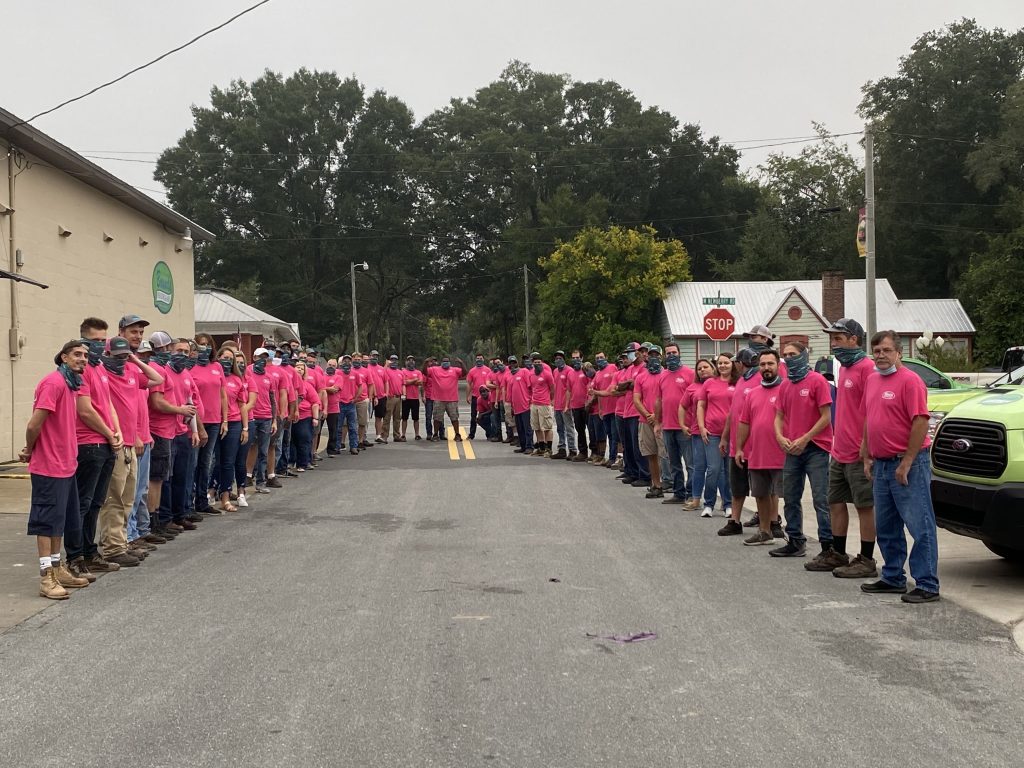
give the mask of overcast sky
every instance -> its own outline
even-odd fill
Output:
[[[104,153],[151,161],[191,125],[190,105],[207,103],[211,85],[227,86],[232,79],[254,80],[267,68],[287,74],[302,66],[356,76],[368,90],[382,89],[408,103],[418,118],[494,80],[510,59],[521,59],[540,71],[566,73],[580,80],[613,79],[642,99],[729,142],[809,135],[812,121],[823,121],[832,132],[859,130],[863,125],[855,112],[864,82],[896,72],[899,59],[922,33],[968,15],[987,27],[1024,28],[1024,0],[862,0],[839,3],[826,0],[701,0],[524,0],[500,4],[478,0],[378,0],[358,4],[341,0],[274,0],[219,32],[112,87],[35,122],[35,126],[83,154]],[[220,23],[256,0],[36,0],[5,4],[3,107],[25,118],[100,84]],[[140,188],[157,191],[152,162],[96,161]],[[745,166],[757,165],[767,149],[745,154]]]

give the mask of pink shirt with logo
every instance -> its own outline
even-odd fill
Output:
[[[246,388],[249,393],[256,392],[256,400],[250,415],[251,419],[270,419],[273,415],[271,400],[271,395],[274,385],[274,379],[266,369],[263,374],[257,374],[250,364],[246,372]]]
[[[655,410],[656,400],[660,397],[662,385],[662,381],[665,377],[666,371],[662,370],[655,374],[645,370],[643,376],[638,376],[635,382],[635,393],[640,394],[640,399],[645,411],[653,414]]]
[[[200,422],[204,422],[205,414],[202,401],[197,387],[190,371],[186,369],[180,374],[181,380],[181,385],[185,392],[186,403],[192,403],[197,409],[196,417]],[[178,423],[177,430],[177,434],[183,434],[191,430],[190,420],[183,418]],[[219,408],[217,412],[219,416]]]
[[[927,390],[921,378],[907,368],[901,366],[894,374],[883,376],[876,372],[869,376],[866,384],[864,400],[869,453],[872,458],[890,458],[901,455],[906,451],[912,424],[916,417],[928,417]],[[921,448],[926,448],[932,443],[927,434]]]
[[[466,374],[466,379],[470,394],[479,398],[479,391],[480,387],[485,385],[488,378],[492,373],[491,369],[485,364],[480,366],[474,365]]]
[[[319,407],[320,402],[318,392],[314,382],[310,379],[300,381],[301,387],[302,398],[299,403],[299,410],[298,417],[300,420],[312,417],[312,409],[314,404]]]
[[[574,372],[568,365],[564,365],[561,369],[554,367],[552,373],[555,388],[554,395],[554,403],[556,410],[565,410],[567,406],[567,400],[566,395],[570,392],[571,382],[570,378]]]
[[[690,432],[692,436],[698,435],[698,426],[696,418],[697,405],[702,389],[702,383],[695,380],[692,384],[688,385],[680,402],[685,410],[685,425]]]
[[[769,388],[759,384],[744,397],[739,417],[740,422],[749,425],[749,433],[744,449],[748,468],[757,470],[782,469],[785,464],[785,456],[775,436],[774,425],[777,404],[781,396],[781,388],[784,384]],[[759,382],[761,377],[756,377]]]
[[[176,435],[178,422],[182,417],[176,414],[162,412],[156,409],[152,395],[158,392],[162,395],[167,404],[177,407],[181,406],[184,400],[180,383],[169,366],[164,366],[154,361],[149,364],[164,378],[164,383],[150,389],[149,408],[151,435],[167,439],[171,439]]]
[[[363,368],[358,369],[353,369],[353,373],[357,376],[359,385],[355,402],[363,402],[367,400],[369,396],[369,387],[371,379]]]
[[[221,406],[221,393],[224,387],[224,374],[220,365],[216,360],[204,366],[196,365],[192,370],[192,377],[198,389],[200,398],[203,404],[204,423],[218,424],[222,421]]]
[[[70,389],[58,369],[43,378],[37,385],[34,392],[33,408],[49,412],[33,448],[29,462],[29,473],[37,475],[56,478],[68,478],[75,474],[77,466],[78,443],[76,439],[77,412],[76,407],[76,392]]]
[[[129,362],[125,367],[123,375],[109,374],[110,394],[121,428],[123,443],[128,446],[134,446],[136,439],[139,435],[139,417],[140,403],[145,404],[140,400],[139,392],[148,388],[148,380],[135,365]]]
[[[705,381],[702,386],[699,400],[705,403],[704,423],[709,435],[718,436],[722,434],[731,404],[735,386],[716,376]]]
[[[401,369],[389,367],[385,369],[384,375],[387,385],[387,392],[389,397],[401,397],[404,391],[405,382],[405,378]]]
[[[789,440],[795,440],[808,433],[821,416],[821,407],[831,409],[832,399],[830,386],[821,374],[811,370],[800,382],[794,383],[787,379],[780,386],[781,391],[776,409],[784,415],[782,434]],[[827,452],[831,451],[833,433],[830,419],[824,428],[811,439],[813,443]]]
[[[358,399],[360,389],[362,385],[362,378],[357,370],[352,370],[347,374],[339,368],[333,377],[335,385],[340,389],[337,395],[340,413],[340,404],[350,404],[354,402]]]
[[[93,407],[107,427],[113,430],[114,426],[111,411],[111,401],[109,381],[110,375],[102,365],[95,366],[87,364],[82,377],[82,384],[76,394],[80,397],[86,396],[90,397]],[[76,422],[76,437],[79,445],[107,444],[107,439],[100,433],[95,431],[89,427],[79,418]]]
[[[458,402],[458,383],[462,375],[462,369],[456,366],[445,369],[440,366],[435,366],[428,369],[427,374],[428,380],[432,380],[434,399],[439,402]]]
[[[623,399],[624,403],[622,407],[622,416],[625,418],[639,417],[639,413],[636,409],[634,404],[632,395],[634,390],[627,390],[624,395]],[[646,368],[641,364],[627,366],[625,370],[626,375],[623,380],[633,380],[635,388],[637,379],[647,375]]]
[[[604,391],[613,388],[618,370],[614,365],[606,365],[603,369],[596,372],[593,382],[593,389],[599,391]],[[603,416],[615,413],[616,407],[621,397],[617,395],[611,396],[599,397],[597,405],[599,414]]]
[[[864,398],[867,379],[875,372],[873,360],[865,357],[852,366],[841,368],[837,389],[832,455],[840,463],[853,463],[859,461],[861,444],[863,436],[865,417]]]
[[[372,365],[363,369],[366,376],[373,385],[375,389],[375,397],[379,399],[386,397],[384,370],[380,365]]]
[[[419,370],[411,370],[407,368],[401,371],[406,400],[414,400],[419,399],[420,385],[423,380],[423,376]]]
[[[139,391],[137,429],[137,435],[144,445],[149,445],[153,443],[153,439],[150,428],[149,396],[151,387]]]
[[[240,405],[247,401],[248,395],[244,380],[234,374],[225,377],[225,387],[227,395],[228,405],[228,422],[241,421]]]
[[[517,368],[514,372],[510,370],[510,382],[508,388],[509,398],[514,414],[520,414],[529,410],[532,397],[533,371],[525,368]]]
[[[743,403],[747,395],[756,388],[761,388],[761,377],[759,371],[748,379],[741,377],[736,383],[730,408],[729,456],[735,455],[739,421]]]
[[[274,366],[269,360],[266,367],[266,374],[270,377],[272,384],[272,389],[277,405],[277,409],[278,415],[287,415],[288,395],[287,388],[284,375],[281,371],[279,366]]]
[[[692,369],[681,367],[674,372],[666,370],[666,375],[660,379],[662,406],[662,429],[675,431],[682,428],[678,418],[678,409],[686,389],[693,382],[693,373]]]
[[[590,379],[588,379],[584,371],[572,369],[569,378],[570,402],[570,408],[575,409],[584,408],[587,402]]]
[[[531,386],[531,405],[552,405],[552,392],[555,386],[554,378],[550,370],[544,370],[543,368],[539,374],[532,370],[530,374],[533,378]]]

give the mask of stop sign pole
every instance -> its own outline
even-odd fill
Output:
[[[735,332],[735,319],[730,311],[721,307],[715,307],[706,313],[703,320],[703,327],[704,331],[709,338],[719,342],[728,340]]]

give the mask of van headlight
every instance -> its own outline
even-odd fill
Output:
[[[928,434],[929,438],[934,438],[936,432],[940,424],[947,414],[947,412],[939,411],[929,411],[929,415]]]

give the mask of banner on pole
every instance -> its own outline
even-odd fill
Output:
[[[859,215],[856,236],[856,244],[858,253],[861,258],[865,257],[867,253],[866,238],[866,208],[859,208]]]

